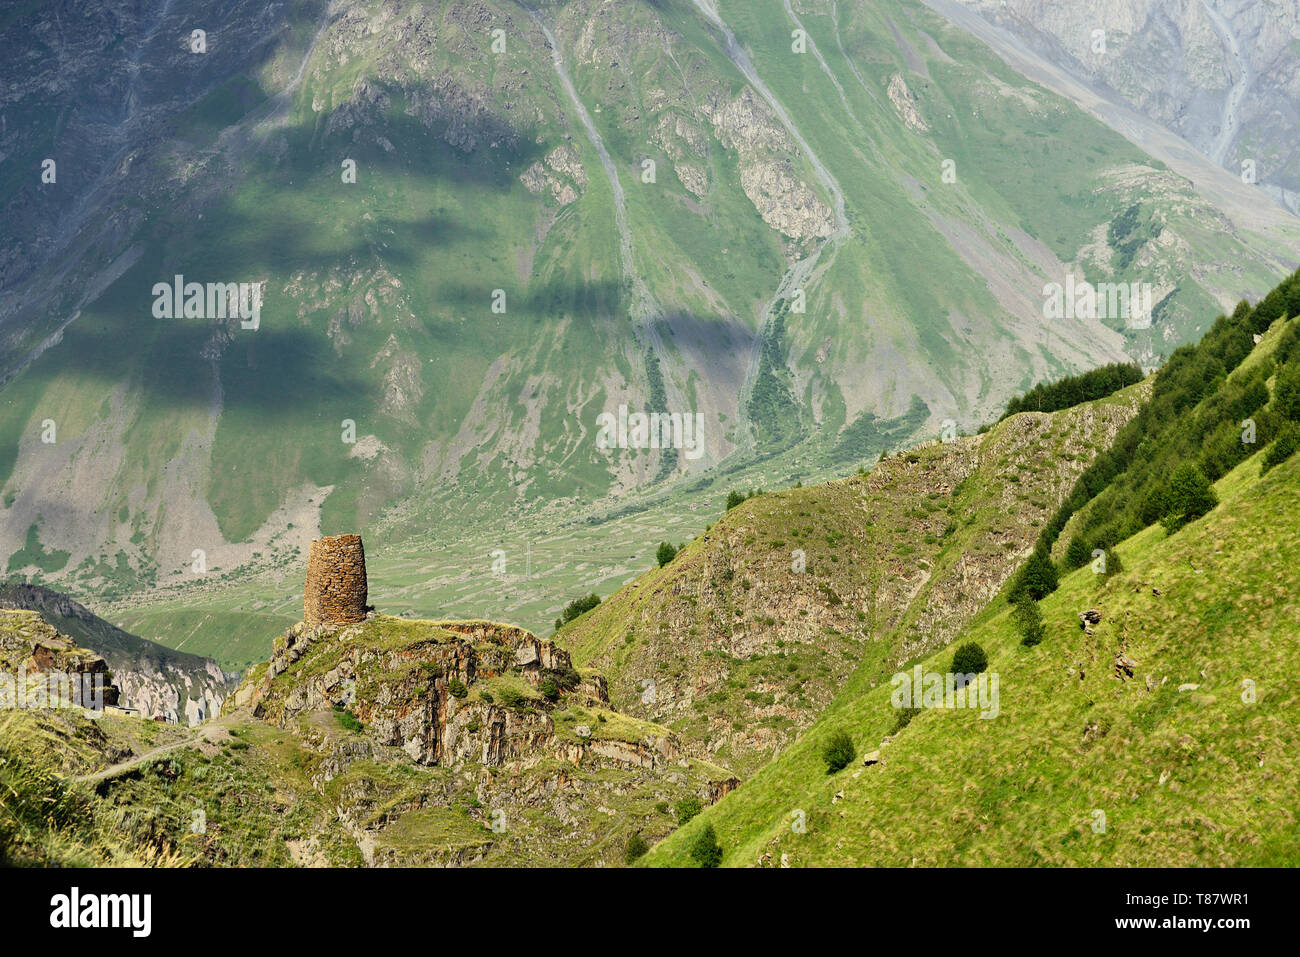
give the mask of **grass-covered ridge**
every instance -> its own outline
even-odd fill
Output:
[[[748,783],[649,855],[648,863],[689,864],[694,831],[711,825],[730,864],[942,864],[1273,865],[1294,863],[1300,851],[1293,794],[1299,699],[1289,687],[1297,650],[1294,628],[1300,513],[1295,497],[1300,464],[1285,441],[1300,410],[1300,375],[1290,370],[1299,336],[1286,299],[1296,288],[1295,277],[1253,309],[1244,305],[1157,376],[1151,401],[1079,481],[1069,501],[1043,531],[1034,557],[1004,593],[1019,596],[1030,569],[1055,581],[1035,577],[1037,602],[1013,606],[999,596],[953,642],[981,646],[1000,681],[1000,713],[984,721],[976,711],[929,709],[907,715],[894,705],[892,683],[875,683],[863,666],[812,727]],[[1107,538],[1109,569],[1072,545],[1064,567],[1053,566],[1046,549],[1079,501],[1118,528],[1137,528],[1119,540]],[[1203,469],[1216,480],[1198,509],[1170,522],[1168,509],[1142,513],[1137,489],[1175,495],[1181,477]],[[844,733],[872,760],[828,776],[822,752],[827,740]],[[905,663],[943,674],[953,666],[951,646]],[[1239,446],[1204,444],[1227,422]],[[1043,624],[1029,642],[1022,614],[1027,606]]]
[[[1103,399],[1054,414],[1027,414],[999,423],[988,434],[929,444],[884,460],[873,471],[829,483],[760,494],[731,509],[663,566],[652,569],[561,629],[556,636],[581,664],[607,673],[611,698],[621,710],[668,725],[696,752],[748,776],[810,723],[847,680],[879,682],[902,661],[951,638],[998,590],[1024,556],[1075,478],[1136,410],[1146,387],[1138,385]]]

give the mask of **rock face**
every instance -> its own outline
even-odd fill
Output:
[[[119,704],[119,690],[113,683],[113,676],[103,658],[81,647],[47,623],[35,611],[2,609],[0,613],[0,708],[61,707],[77,704],[97,710]]]
[[[1050,0],[959,0],[1071,73],[1119,95],[1133,107],[1183,137],[1206,156],[1235,173],[1250,172],[1277,200],[1294,212],[1300,210],[1300,162],[1292,149],[1298,121],[1295,104],[1300,93],[1300,8],[1285,0],[1095,0],[1089,4],[1057,3]]]
[[[366,615],[367,585],[364,551],[361,537],[352,533],[311,541],[304,595],[304,623],[309,626],[348,624],[363,621]]]
[[[224,672],[213,659],[176,651],[118,628],[66,595],[42,586],[13,582],[0,585],[0,608],[34,611],[52,628],[76,641],[81,647],[103,657],[121,694],[121,704],[139,711],[145,717],[161,717],[172,723],[195,725],[218,713],[226,695],[235,685],[239,676]]]

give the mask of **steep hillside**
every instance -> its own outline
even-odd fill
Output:
[[[730,865],[916,865],[1273,866],[1293,864],[1300,855],[1295,788],[1300,704],[1291,679],[1299,649],[1295,633],[1300,517],[1295,506],[1300,460],[1293,459],[1260,478],[1258,455],[1216,484],[1221,505],[1171,539],[1156,525],[1118,547],[1125,571],[1108,577],[1077,569],[1041,605],[1049,636],[1040,646],[1026,650],[1004,607],[962,636],[983,645],[1000,680],[998,717],[982,721],[978,711],[925,709],[900,730],[890,682],[836,703],[810,732],[700,822],[713,824]],[[819,751],[836,729],[848,731],[861,756],[877,751],[879,762],[828,775]],[[687,833],[654,848],[651,863],[686,862]],[[918,661],[926,671],[948,673],[952,652],[946,650]],[[1078,614],[1093,608],[1101,622],[1084,630]],[[791,829],[796,820],[806,821],[805,833]]]
[[[1152,400],[1080,480],[1066,506],[1043,528],[1039,555],[1071,517],[1097,515],[1110,534],[1095,541],[1109,550],[1062,554],[1059,589],[1045,581],[1038,558],[1013,580],[1010,595],[1026,590],[1035,615],[999,596],[952,643],[975,643],[987,652],[987,682],[965,709],[943,704],[942,679],[955,670],[953,648],[920,655],[886,681],[864,668],[804,735],[700,821],[653,850],[651,863],[690,863],[690,842],[711,825],[730,864],[1239,865],[1293,864],[1298,853],[1294,794],[1298,699],[1288,679],[1297,653],[1293,626],[1300,513],[1295,504],[1300,462],[1293,455],[1300,432],[1300,322],[1287,318],[1287,301],[1300,283],[1295,276],[1253,309],[1244,306],[1155,376]],[[823,750],[836,734],[848,734],[859,757],[847,768],[830,774]],[[941,681],[938,700],[918,702],[900,697],[914,668]],[[1235,447],[1201,440],[1227,422],[1237,435]],[[1220,477],[1208,493],[1196,491],[1205,473]],[[1041,615],[1041,632],[1025,625]]]
[[[225,697],[232,688],[237,676],[226,673],[211,659],[176,651],[126,632],[95,615],[82,605],[59,593],[43,587],[11,582],[0,584],[0,607],[36,611],[52,627],[77,641],[79,645],[102,656],[111,670],[125,706],[137,709],[146,717],[161,716],[186,724],[195,724],[218,713]]]
[[[32,171],[3,181],[6,219],[34,224],[4,264],[0,551],[12,573],[118,598],[150,589],[290,569],[321,529],[370,528],[394,549],[410,537],[453,541],[510,509],[560,508],[600,517],[612,503],[663,481],[786,455],[815,478],[835,475],[948,420],[970,428],[1035,380],[1131,355],[1150,361],[1197,334],[1200,317],[1273,283],[1284,259],[1198,196],[1189,183],[1062,99],[1019,77],[979,44],[911,0],[853,6],[806,2],[608,4],[582,0],[525,8],[508,2],[296,2],[252,12],[234,0],[205,7],[207,52],[195,49],[189,4],[100,2],[65,18],[25,9],[8,15],[7,62],[34,64],[47,48],[63,51],[65,80],[40,72],[7,88],[5,141]],[[1119,315],[1045,320],[1043,287],[1068,277],[1149,284],[1152,325]],[[691,447],[599,449],[597,417],[623,407],[704,417]],[[257,320],[212,316],[208,300],[163,319],[155,285],[248,283],[261,301]],[[122,41],[97,51],[71,35],[91,16]],[[42,183],[32,144],[47,144],[61,175]]]
[[[1104,399],[1052,414],[1025,413],[1004,421],[982,435],[929,444],[884,460],[873,471],[823,485],[759,495],[732,509],[665,566],[638,578],[556,635],[581,664],[598,667],[609,676],[611,699],[630,714],[669,724],[698,753],[748,776],[812,722],[851,674],[880,681],[905,660],[946,643],[997,593],[1090,461],[1136,413],[1149,388],[1141,383]]]

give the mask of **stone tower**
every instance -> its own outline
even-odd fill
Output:
[[[311,541],[304,593],[304,622],[308,627],[359,622],[365,619],[367,608],[367,584],[364,551],[361,536],[353,534],[345,534]]]

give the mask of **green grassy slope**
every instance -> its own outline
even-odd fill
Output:
[[[1052,414],[1026,414],[1001,422],[986,435],[936,443],[887,459],[869,473],[821,485],[760,495],[731,510],[663,567],[647,572],[558,633],[579,663],[600,668],[609,676],[611,699],[630,713],[668,724],[701,753],[747,777],[812,721],[852,673],[856,680],[882,680],[903,660],[951,638],[1002,586],[1083,469],[1135,412],[1148,388],[1141,383],[1104,399]]]
[[[985,647],[1000,681],[1000,715],[985,721],[974,711],[923,710],[884,749],[881,764],[827,774],[819,749],[833,729],[849,730],[860,755],[875,750],[897,721],[889,684],[838,702],[773,764],[703,817],[715,827],[731,865],[754,865],[764,853],[796,865],[1288,865],[1300,859],[1295,782],[1300,706],[1290,678],[1299,649],[1294,631],[1300,519],[1295,503],[1300,461],[1293,459],[1261,479],[1255,457],[1216,484],[1222,502],[1211,514],[1168,539],[1159,527],[1148,528],[1119,546],[1125,571],[1107,579],[1080,568],[1041,604],[1050,636],[1033,650],[1024,648],[1003,609],[964,635]],[[651,864],[681,863],[689,829],[652,850]],[[1077,613],[1094,607],[1104,616],[1092,637],[1082,632]],[[950,649],[921,660],[926,670],[948,671]],[[1137,663],[1132,678],[1118,678],[1114,661],[1121,652]],[[806,814],[806,834],[791,830],[796,810]],[[1253,685],[1254,701],[1242,700]]]
[[[1293,277],[1255,309],[1241,308],[1154,378],[1152,399],[1076,486],[1069,505],[1044,528],[1041,544],[1051,544],[1060,525],[1100,514],[1108,527],[1137,529],[1112,545],[1123,569],[1103,575],[1089,563],[1062,574],[1060,587],[1038,602],[1048,635],[1037,647],[1024,647],[1005,600],[991,602],[957,640],[982,645],[1001,686],[998,714],[985,720],[972,710],[927,708],[914,715],[900,711],[892,683],[862,666],[816,724],[750,781],[706,815],[726,850],[726,863],[867,864],[1285,864],[1299,856],[1293,788],[1297,700],[1287,681],[1296,650],[1292,627],[1300,514],[1294,504],[1300,461],[1273,454],[1273,442],[1300,417],[1297,321],[1285,318]],[[1216,477],[1217,506],[1172,533],[1156,521],[1172,508],[1166,489],[1171,476],[1193,463]],[[838,731],[850,735],[859,754],[880,758],[828,775],[821,748]],[[687,833],[656,847],[652,863],[684,863]],[[906,663],[937,674],[950,671],[952,647]],[[1220,419],[1237,433],[1236,446],[1206,443],[1197,437],[1215,433]],[[1243,440],[1241,414],[1259,419],[1254,444]],[[1085,629],[1079,615],[1096,610],[1101,622]],[[1282,462],[1265,471],[1265,458]]]

